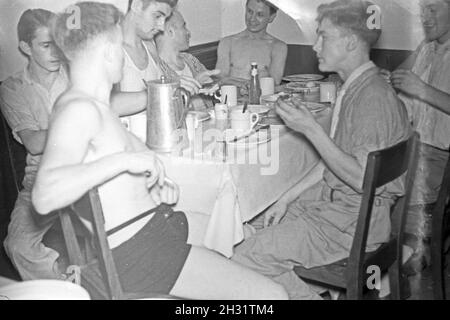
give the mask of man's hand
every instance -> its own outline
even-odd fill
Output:
[[[385,69],[380,69],[380,72],[379,72],[381,76],[387,83],[391,84],[391,72],[389,70]]]
[[[150,194],[153,200],[155,201],[156,205],[161,205],[159,204],[164,203],[170,205],[175,204],[178,202],[179,196],[179,188],[175,183],[171,182],[170,182],[166,179],[165,183],[162,186],[156,185],[153,186],[150,191]]]
[[[293,130],[301,133],[306,134],[316,127],[317,123],[315,119],[307,107],[300,102],[294,101],[286,102],[281,99],[279,99],[276,105],[276,112],[282,119],[287,126]]]
[[[146,174],[148,178],[146,184],[147,188],[151,188],[157,181],[160,186],[164,185],[165,175],[164,168],[162,163],[157,157],[154,152],[147,150],[145,151],[129,153],[126,160],[127,168],[128,172],[132,174]]]
[[[202,86],[197,80],[192,77],[186,76],[181,76],[180,79],[180,83],[181,87],[187,90],[191,95],[195,95],[199,93],[199,91]]]
[[[265,212],[264,221],[264,227],[267,228],[267,227],[279,224],[280,220],[284,217],[287,211],[288,205],[286,202],[280,199],[275,203]]]
[[[424,94],[426,89],[426,83],[422,81],[419,77],[411,71],[407,70],[398,70],[393,72],[391,76],[391,80],[393,87],[407,94],[418,98],[423,99]]]
[[[213,82],[212,76],[218,75],[222,72],[220,70],[216,69],[212,70],[207,70],[197,75],[195,78],[201,85],[204,85]]]

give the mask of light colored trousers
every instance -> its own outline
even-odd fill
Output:
[[[41,225],[37,223],[36,218],[38,214],[33,211],[31,200],[31,192],[25,189],[18,195],[8,228],[8,234],[4,242],[4,246],[7,254],[23,280],[48,279],[63,279],[58,270],[57,260],[59,255],[56,251],[45,246],[42,241],[44,236],[54,223],[59,223],[55,219],[48,221]]]

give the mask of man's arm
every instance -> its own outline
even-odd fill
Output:
[[[34,130],[26,129],[18,132],[17,133],[26,149],[29,154],[34,155],[39,155],[43,153],[46,141],[47,135],[47,130]]]
[[[147,102],[147,93],[145,90],[137,92],[122,92],[117,90],[113,90],[110,101],[112,109],[120,116],[127,116],[135,114],[145,110]]]
[[[228,38],[223,38],[219,43],[217,51],[217,61],[215,69],[221,70],[220,78],[224,78],[230,76],[231,62],[231,39],[227,37]]]
[[[316,122],[314,118],[307,108],[299,103],[296,108],[280,100],[277,106],[276,110],[287,126],[296,131],[304,134],[311,142],[319,153],[326,166],[338,177],[357,192],[362,192],[364,173],[363,167],[359,163],[357,159],[341,150],[332,140],[324,130],[320,124]]]
[[[82,163],[92,140],[99,131],[102,125],[100,112],[89,101],[72,101],[70,104],[55,112],[49,131],[47,144],[42,158],[35,185],[32,192],[32,201],[37,211],[42,214],[46,214],[69,205],[83,196],[88,190],[105,182],[123,172],[138,174],[149,172],[153,179],[161,178],[159,166],[156,162],[156,158],[152,152],[127,153],[121,152],[107,156],[89,163]],[[161,186],[163,181],[158,180]]]
[[[284,42],[278,41],[275,44],[271,54],[271,64],[269,69],[269,73],[274,80],[276,85],[280,85],[284,73],[287,55],[288,50],[287,46]]]
[[[420,100],[445,113],[450,115],[450,94],[440,90],[428,84],[422,80],[414,72],[407,70],[397,70],[391,74],[391,82],[393,87],[412,97]]]
[[[267,210],[264,215],[264,227],[278,224],[285,215],[286,215],[289,204],[298,198],[303,192],[311,187],[317,183],[322,179],[325,166],[321,160],[305,177],[294,186],[286,192],[269,208]]]

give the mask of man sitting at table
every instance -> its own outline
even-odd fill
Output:
[[[161,61],[155,45],[154,38],[157,34],[163,32],[166,19],[171,16],[173,8],[176,6],[178,0],[129,0],[129,8],[121,24],[124,37],[124,41],[123,45],[125,56],[125,60],[122,80],[116,86],[116,90],[124,92],[136,92],[144,90],[146,92],[144,81],[159,80],[161,76],[165,74],[162,69]],[[128,113],[129,117],[123,117],[122,120],[128,128],[142,140],[145,141],[145,133],[146,125],[144,107],[139,110],[132,113]],[[209,78],[209,70],[199,74],[194,77],[185,75],[179,77],[180,85],[187,90],[193,95],[198,94],[200,89],[205,78]]]
[[[259,77],[273,77],[277,85],[281,82],[284,72],[287,53],[287,44],[267,33],[267,28],[270,23],[274,21],[278,8],[266,0],[247,0],[246,5],[245,22],[247,26],[245,31],[223,38],[220,42],[218,48],[218,57],[216,68],[221,70],[221,76],[224,83],[236,85],[244,88],[250,78],[250,70],[252,62],[258,62]]]
[[[153,292],[197,299],[281,299],[287,296],[282,287],[268,279],[207,249],[187,245],[187,220],[183,214],[158,214],[149,212],[161,203],[177,203],[179,188],[165,179],[162,164],[156,155],[123,127],[116,113],[111,111],[109,101],[112,84],[121,80],[123,63],[122,33],[119,26],[121,15],[114,5],[92,2],[77,3],[81,18],[80,29],[67,27],[66,21],[71,16],[66,13],[60,14],[54,24],[55,41],[70,61],[71,87],[56,101],[44,152],[32,193],[32,200],[37,212],[44,215],[72,204],[94,187],[98,187],[104,214],[106,230],[110,230],[146,211],[148,216],[131,224],[108,237],[121,283],[125,291]]]
[[[322,162],[298,184],[286,192],[265,214],[264,224],[266,228],[259,231],[237,247],[233,259],[283,284],[292,298],[319,298],[312,290],[307,290],[292,269],[296,264],[308,268],[329,264],[348,257],[351,246],[360,207],[364,174],[368,153],[394,145],[408,138],[410,129],[405,108],[396,95],[395,91],[382,79],[376,66],[369,60],[370,47],[375,44],[381,33],[381,29],[369,29],[367,23],[369,16],[366,9],[372,4],[368,1],[354,0],[339,0],[332,3],[320,5],[318,9],[318,37],[314,47],[318,57],[320,70],[324,72],[337,72],[345,82],[339,94],[334,111],[330,136],[322,128],[304,105],[279,102],[276,111],[290,128],[305,135],[321,156]],[[403,192],[402,184],[398,180],[383,187],[375,199],[368,241],[368,250],[373,250],[390,238],[390,208],[395,198]]]
[[[171,80],[178,81],[183,77],[196,78],[201,85],[213,82],[211,76],[219,73],[219,70],[207,70],[205,66],[195,57],[191,54],[183,51],[189,49],[190,32],[183,17],[179,11],[174,10],[171,16],[166,20],[164,32],[157,34],[155,38],[158,53],[161,60],[161,68],[163,73]],[[198,110],[204,109],[209,107],[213,107],[213,100],[209,97],[196,95],[191,98],[191,102],[194,108]],[[214,89],[218,89],[217,84]],[[211,90],[213,92],[214,86]]]
[[[0,107],[4,116],[12,130],[14,138],[25,146],[27,153],[27,161],[24,178],[22,183],[23,187],[18,196],[8,228],[8,234],[4,242],[5,250],[23,280],[46,279],[59,279],[63,277],[64,270],[60,270],[60,266],[57,261],[59,254],[54,250],[45,246],[42,241],[47,232],[55,224],[55,219],[37,219],[31,204],[31,191],[46,140],[49,119],[55,100],[69,87],[69,80],[63,54],[59,51],[52,38],[50,24],[55,14],[45,9],[29,9],[22,13],[17,26],[19,45],[21,52],[27,57],[28,63],[25,68],[6,79],[0,87]],[[111,98],[111,106],[119,115],[126,114],[145,107],[147,99],[146,94],[117,92]]]

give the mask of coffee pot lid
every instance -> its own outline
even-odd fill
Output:
[[[180,84],[179,81],[174,80],[163,75],[160,78],[155,80],[145,82],[149,85],[154,85],[171,86],[177,86],[177,88]]]

